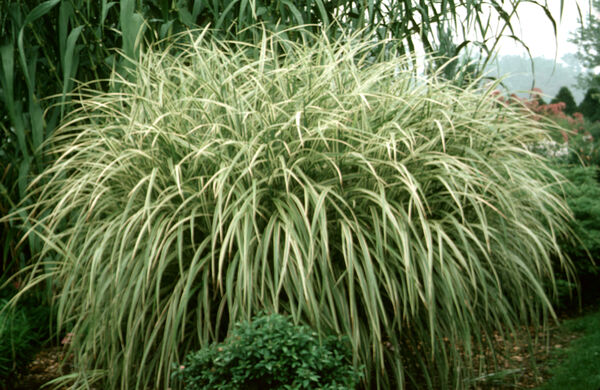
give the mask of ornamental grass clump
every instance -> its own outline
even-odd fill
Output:
[[[42,238],[46,246],[30,275],[31,284],[49,278],[54,282],[59,323],[71,333],[76,373],[68,377],[78,389],[97,381],[110,389],[168,388],[171,367],[181,363],[186,353],[224,339],[235,324],[261,312],[285,314],[319,332],[349,337],[356,367],[364,366],[364,385],[373,388],[461,386],[478,363],[473,356],[487,346],[484,335],[521,323],[543,319],[552,310],[543,287],[552,277],[551,257],[557,254],[556,238],[567,227],[568,210],[555,193],[554,173],[526,147],[544,135],[522,112],[498,105],[491,92],[472,85],[463,90],[434,78],[419,78],[407,57],[373,57],[379,44],[348,37],[335,41],[317,39],[310,45],[294,43],[277,34],[266,34],[258,44],[213,41],[198,31],[165,48],[149,50],[124,74],[113,73],[108,94],[80,88],[77,107],[47,143],[55,162],[32,184],[33,206],[28,209],[30,232]]]

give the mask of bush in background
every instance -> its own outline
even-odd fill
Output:
[[[194,390],[220,389],[224,390],[249,389],[295,389],[352,390],[358,382],[359,374],[353,368],[351,350],[345,341],[333,336],[322,339],[307,326],[294,326],[289,319],[277,314],[272,315],[256,317],[250,321],[237,324],[230,335],[221,343],[208,346],[187,356],[184,365],[175,369],[174,376],[185,384],[185,389]]]
[[[595,122],[600,120],[600,89],[595,87],[590,87],[587,91],[583,99],[578,108],[578,111],[582,113],[586,119],[591,122]]]
[[[572,115],[576,112],[578,108],[574,98],[571,92],[568,87],[564,86],[559,89],[559,90],[556,96],[552,99],[550,103],[553,104],[561,102],[565,104],[564,111],[566,115]]]
[[[600,123],[590,121],[581,112],[575,112],[571,115],[567,113],[567,104],[562,101],[552,100],[556,102],[549,104],[541,104],[539,98],[542,92],[536,88],[529,98],[520,98],[513,94],[508,98],[498,97],[499,103],[506,107],[510,106],[522,109],[525,114],[530,116],[545,128],[551,140],[543,139],[533,145],[534,150],[556,161],[565,162],[569,164],[588,166],[600,166]]]
[[[584,302],[592,302],[600,297],[598,286],[600,279],[600,224],[600,185],[598,181],[598,166],[586,167],[574,165],[560,165],[555,168],[569,181],[564,187],[566,200],[574,215],[573,231],[579,240],[561,240],[561,247],[564,253],[570,257],[573,262],[576,275],[581,287],[581,295]],[[559,272],[560,279],[564,281],[570,280],[565,274]]]

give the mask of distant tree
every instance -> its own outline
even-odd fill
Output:
[[[555,97],[551,100],[550,104],[554,104],[560,102],[565,103],[565,107],[564,112],[568,115],[572,115],[576,112],[578,108],[574,98],[571,92],[568,87],[564,86],[560,88],[560,89]]]
[[[574,73],[578,74],[583,73],[584,69],[581,62],[576,53],[566,53],[568,54],[564,54],[561,58],[562,62]]]
[[[583,66],[588,72],[579,77],[579,83],[582,88],[596,87],[600,87],[599,80],[595,78],[593,70],[600,65],[600,18],[597,16],[600,12],[600,0],[591,0],[591,8],[586,20],[580,20],[580,26],[577,32],[571,37],[570,41],[574,43],[578,46],[578,51],[576,55]]]
[[[578,111],[584,115],[584,118],[589,120],[593,122],[600,120],[600,88],[594,87],[590,87],[587,91],[585,96],[583,100],[579,106]]]
[[[543,106],[547,105],[546,101],[540,96],[542,95],[538,95],[537,97],[537,101],[539,106]]]

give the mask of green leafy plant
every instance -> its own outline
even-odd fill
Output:
[[[600,258],[600,205],[598,201],[600,197],[600,184],[598,180],[598,168],[573,165],[556,166],[558,172],[562,174],[568,182],[564,187],[566,200],[574,215],[573,228],[579,240],[561,240],[562,251],[571,258],[575,266],[576,275],[581,284],[582,289],[581,293],[584,300],[589,302],[599,298],[598,285],[600,278],[600,266],[595,261]],[[560,274],[563,281],[569,279],[564,275]]]
[[[10,379],[15,375],[17,368],[22,368],[31,358],[35,350],[35,344],[36,338],[30,326],[25,313],[21,310],[9,312],[5,309],[8,300],[0,299],[0,332],[0,387],[8,386]]]
[[[598,108],[600,103],[600,88],[596,87],[590,87],[586,92],[583,101],[579,104],[578,110],[582,113],[585,118],[591,122],[595,122],[600,120],[600,109]]]
[[[481,335],[521,323],[545,318],[551,309],[543,285],[553,274],[553,257],[558,251],[557,236],[567,228],[568,208],[553,190],[555,173],[525,147],[546,134],[519,110],[499,106],[489,90],[480,90],[477,81],[463,89],[435,78],[418,78],[409,59],[385,51],[376,59],[372,50],[387,42],[365,41],[347,35],[335,41],[321,35],[305,45],[265,31],[259,44],[210,40],[197,31],[164,50],[148,50],[126,76],[116,73],[108,80],[113,89],[109,93],[80,88],[76,107],[46,144],[53,162],[33,184],[28,212],[29,234],[39,237],[45,246],[29,274],[28,285],[53,280],[59,325],[74,334],[70,346],[75,359],[74,388],[84,388],[95,380],[112,389],[166,388],[171,380],[169,370],[186,353],[222,339],[238,323],[262,312],[284,313],[321,333],[348,336],[356,364],[365,366],[365,387],[442,386],[462,382],[476,352],[487,347]]]
[[[10,300],[17,292],[8,287],[0,290],[0,389],[11,385],[18,370],[23,369],[43,343],[49,338],[48,325],[50,318],[50,309],[47,305],[41,304],[40,298],[30,294],[21,300],[20,304],[14,308],[9,305]]]
[[[550,104],[555,104],[561,102],[565,104],[564,113],[568,115],[572,115],[576,112],[578,107],[572,94],[568,87],[564,86],[560,88],[560,89],[555,97],[551,100]]]
[[[570,135],[568,144],[569,148],[569,154],[567,159],[568,163],[579,166],[598,167],[600,166],[600,143],[598,139],[595,139],[588,134],[575,133]]]
[[[359,374],[353,369],[351,349],[338,337],[330,336],[321,341],[317,333],[305,326],[296,326],[287,318],[277,314],[272,315],[256,317],[250,321],[237,324],[231,333],[223,343],[208,346],[187,356],[184,365],[175,368],[174,376],[185,384],[185,389],[193,390],[212,389],[316,389],[342,390],[353,389],[358,382]]]

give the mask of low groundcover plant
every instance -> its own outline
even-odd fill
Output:
[[[230,390],[246,389],[301,390],[299,389],[347,390],[354,389],[360,374],[353,369],[351,362],[351,352],[347,347],[345,341],[333,336],[326,337],[321,344],[318,334],[305,326],[295,326],[286,318],[278,314],[257,316],[250,321],[236,324],[230,336],[222,343],[210,345],[187,356],[184,364],[175,368],[173,376],[184,384],[185,390],[208,390],[215,389]]]
[[[149,48],[137,62],[108,80],[108,94],[80,88],[74,111],[46,143],[55,162],[32,184],[28,223],[46,245],[30,275],[30,284],[50,277],[54,285],[59,324],[74,334],[70,344],[75,360],[74,388],[83,388],[96,381],[111,389],[166,388],[170,383],[170,368],[181,363],[186,353],[224,339],[235,324],[261,312],[288,314],[294,323],[304,323],[320,334],[346,335],[350,341],[355,367],[364,366],[364,385],[373,388],[402,387],[406,385],[460,387],[475,365],[474,354],[487,346],[482,335],[545,317],[551,309],[543,287],[552,277],[552,260],[558,250],[555,238],[563,233],[570,213],[556,193],[555,173],[527,147],[545,136],[521,111],[498,105],[490,92],[475,83],[461,90],[448,82],[418,76],[409,59],[376,49],[385,44],[346,36],[335,42],[322,38],[303,45],[286,40],[282,34],[265,34],[258,44],[214,41],[202,31],[188,34],[166,48]]]
[[[4,282],[0,280],[0,302],[0,389],[8,389],[14,387],[20,371],[24,370],[27,365],[34,357],[36,353],[49,338],[48,325],[51,319],[51,314],[48,306],[43,304],[41,297],[33,293],[28,294],[20,299],[18,306],[14,307],[8,304],[17,292],[12,286],[4,287]]]

